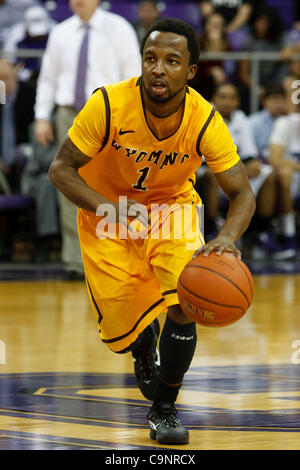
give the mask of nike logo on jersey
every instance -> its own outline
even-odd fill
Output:
[[[129,133],[133,133],[136,131],[132,130],[122,130],[122,127],[119,131],[119,135],[121,135]]]

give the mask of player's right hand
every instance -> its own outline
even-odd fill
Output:
[[[130,226],[130,221],[129,223],[128,218],[133,218],[138,221],[146,228],[148,228],[149,224],[148,214],[147,207],[140,203],[135,200],[128,199],[126,204],[122,203],[117,205],[118,210],[117,211],[117,221],[125,225],[129,231],[133,231]]]
[[[54,138],[52,125],[49,120],[45,119],[40,119],[35,122],[34,132],[35,138],[42,146],[47,147],[53,142]]]

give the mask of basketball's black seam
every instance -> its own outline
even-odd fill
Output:
[[[212,323],[201,321],[201,323],[199,323],[199,325],[213,327],[217,327],[221,325],[222,326],[226,326],[231,324],[231,322],[233,323],[239,320],[241,317],[237,319],[233,319],[222,322],[214,322]]]
[[[233,308],[240,309],[244,314],[244,310],[239,306],[229,305],[219,303],[200,296],[196,294],[183,285],[183,283],[179,280],[178,282],[181,286],[183,288],[188,292],[198,298],[207,302],[217,305],[230,308]],[[200,306],[199,308],[201,308]]]
[[[250,305],[250,303],[246,294],[232,281],[217,271],[214,270],[210,268],[197,265],[189,265],[185,267],[188,268],[193,267],[207,270],[214,273],[218,275],[224,279],[229,282],[241,292],[241,293],[245,298],[248,304],[248,308]]]
[[[254,294],[251,284],[249,277],[246,270],[244,268],[242,264],[240,263],[235,259],[234,258],[234,262],[240,266],[243,270],[246,276],[248,281],[251,294],[251,295],[253,299],[253,294]]]

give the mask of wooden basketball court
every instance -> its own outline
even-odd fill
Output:
[[[150,440],[146,416],[149,405],[136,387],[131,355],[114,355],[98,338],[96,320],[89,304],[84,282],[48,281],[37,282],[27,281],[4,281],[0,283],[0,416],[0,449],[151,449],[168,448]],[[282,274],[282,266],[277,274],[260,274],[255,276],[255,293],[253,305],[244,317],[234,325],[219,329],[198,327],[198,345],[190,371],[186,376],[178,401],[181,421],[190,429],[190,445],[171,447],[184,450],[251,449],[300,449],[300,274],[289,274],[289,268]]]

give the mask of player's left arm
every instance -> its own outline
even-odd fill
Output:
[[[197,253],[202,252],[206,255],[215,250],[220,254],[224,251],[229,251],[234,253],[241,260],[241,254],[235,245],[235,243],[245,231],[248,227],[256,207],[255,197],[252,191],[244,165],[240,160],[231,168],[225,171],[215,174],[218,183],[224,192],[228,197],[230,201],[229,210],[224,224],[217,237],[209,242]]]
[[[229,251],[234,253],[240,258],[241,254],[235,245],[236,239],[237,241],[247,228],[255,211],[255,197],[249,183],[247,172],[237,153],[237,149],[227,127],[219,113],[215,112],[200,142],[199,150],[205,157],[206,162],[215,175],[218,183],[230,201],[229,210],[224,225],[216,238],[205,245],[200,252],[207,254],[214,250],[221,254],[224,251]]]

